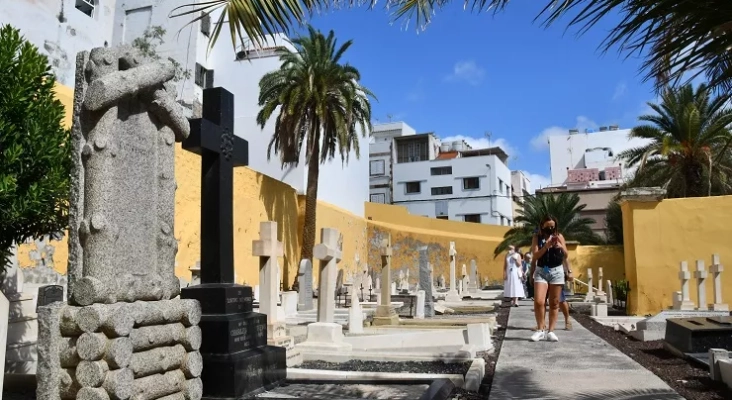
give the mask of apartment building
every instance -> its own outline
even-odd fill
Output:
[[[371,135],[371,141],[369,145],[369,186],[370,202],[388,204],[392,204],[392,187],[393,165],[396,155],[394,144],[394,138],[399,137],[416,135],[416,131],[404,122],[392,122],[374,125]]]
[[[531,195],[531,184],[529,179],[523,171],[517,170],[511,172],[511,182],[512,204],[512,210],[513,220],[515,221],[517,215],[517,211],[521,208],[520,203],[524,197]]]

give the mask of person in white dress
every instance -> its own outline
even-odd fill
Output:
[[[523,279],[523,273],[520,255],[515,250],[515,248],[512,244],[509,248],[504,264],[504,297],[507,297],[511,299],[511,305],[518,308],[518,300],[525,297],[525,294],[522,281]]]

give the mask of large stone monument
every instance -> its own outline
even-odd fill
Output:
[[[233,234],[233,181],[234,167],[248,165],[248,145],[246,141],[234,135],[234,96],[223,88],[210,88],[203,91],[203,119],[190,120],[191,133],[189,138],[183,142],[183,149],[202,156],[201,200],[201,284],[182,289],[181,297],[199,300],[203,314],[200,324],[203,335],[201,350],[204,368],[202,376],[205,398],[240,398],[275,386],[284,381],[286,374],[286,353],[285,348],[267,345],[267,315],[253,312],[253,292],[250,286],[235,284]]]
[[[392,285],[391,278],[391,264],[392,248],[389,236],[381,241],[380,250],[382,261],[381,282],[381,290],[380,303],[377,307],[376,313],[373,319],[374,325],[397,325],[399,322],[399,318],[394,308],[391,304]]]
[[[78,54],[72,134],[72,152],[74,159],[70,205],[68,303],[56,302],[39,308],[39,329],[37,383],[37,398],[45,400],[75,399],[144,399],[171,398],[200,399],[202,394],[201,331],[197,325],[201,317],[199,301],[175,299],[181,289],[174,271],[177,242],[173,235],[175,196],[175,143],[189,136],[189,124],[175,99],[175,88],[169,84],[176,71],[170,62],[150,62],[130,47],[94,48]]]

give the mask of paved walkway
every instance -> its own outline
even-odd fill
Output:
[[[533,312],[533,302],[522,301],[520,307],[511,309],[506,334],[497,364],[489,400],[527,399],[563,399],[670,400],[684,400],[658,377],[618,350],[574,321],[572,331],[564,331],[564,320],[560,313],[558,324],[559,330],[555,331],[559,338],[560,342],[530,342],[531,330],[536,324]]]

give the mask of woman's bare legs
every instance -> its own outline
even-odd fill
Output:
[[[534,287],[534,311],[538,330],[542,330],[546,328],[545,322],[546,302],[546,295],[548,288],[547,283],[543,282],[535,282]]]
[[[555,328],[558,317],[559,305],[559,301],[563,287],[562,285],[549,285],[549,304],[550,308],[549,313],[549,322],[548,331],[553,332]],[[544,313],[542,308],[542,318]]]
[[[559,305],[559,307],[564,317],[566,324],[569,320],[569,307],[568,302],[564,301],[566,302],[561,302]]]

